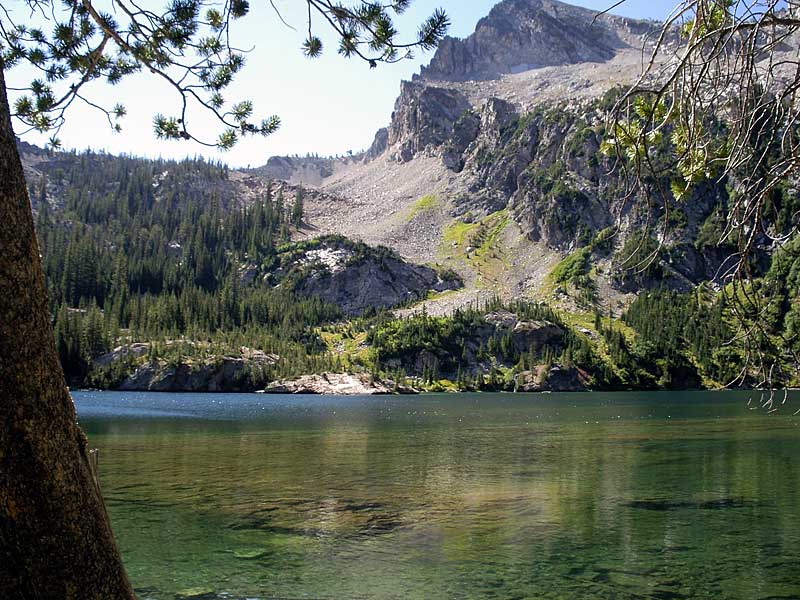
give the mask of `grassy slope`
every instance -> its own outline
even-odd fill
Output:
[[[500,282],[501,276],[510,266],[506,250],[500,242],[501,235],[510,222],[510,217],[508,208],[491,214],[479,221],[472,223],[455,221],[444,230],[440,254],[445,261],[465,265],[478,275],[477,286],[484,288],[489,288]]]

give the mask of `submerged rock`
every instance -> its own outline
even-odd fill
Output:
[[[629,508],[661,512],[685,509],[714,510],[736,509],[745,507],[748,503],[742,498],[728,498],[700,501],[689,501],[683,500],[675,501],[663,499],[642,499],[629,501],[623,505]]]
[[[188,588],[177,592],[175,595],[176,600],[210,600],[218,598],[218,597],[212,589],[201,587],[196,587],[192,588]]]
[[[234,557],[239,559],[246,560],[253,560],[265,557],[270,553],[267,550],[262,548],[263,549],[236,550],[235,549],[232,553]]]

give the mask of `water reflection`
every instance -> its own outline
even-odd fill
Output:
[[[739,396],[665,394],[437,397],[374,399],[333,399],[105,394],[77,399],[82,422],[101,451],[102,484],[126,564],[142,598],[209,597],[429,598],[434,597],[755,598],[800,597],[796,566],[800,557],[800,430],[797,419],[751,414]]]

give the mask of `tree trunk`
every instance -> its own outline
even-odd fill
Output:
[[[2,67],[0,65],[0,595],[4,600],[29,599],[134,599],[117,549],[94,473],[86,439],[77,424],[74,406],[64,380],[54,342],[44,280],[27,190],[13,132]]]

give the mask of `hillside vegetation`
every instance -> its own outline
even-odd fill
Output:
[[[776,382],[797,383],[798,239],[780,247],[772,238],[791,239],[800,211],[797,182],[791,177],[774,189],[758,217],[764,228],[752,236],[747,286],[732,295],[722,274],[735,247],[723,238],[736,180],[707,177],[678,199],[669,191],[679,174],[667,127],[651,151],[656,174],[638,187],[605,148],[609,112],[641,66],[641,51],[658,25],[551,2],[502,0],[465,40],[446,40],[423,73],[402,84],[389,127],[379,131],[369,151],[344,158],[274,157],[262,168],[240,171],[200,160],[156,161],[91,153],[48,153],[20,142],[40,239],[60,355],[71,384],[142,389],[260,389],[270,382],[309,373],[359,371],[402,387],[433,389],[642,389],[757,384],[749,367],[756,362],[775,365]],[[724,140],[725,118],[708,115],[709,130]]]

